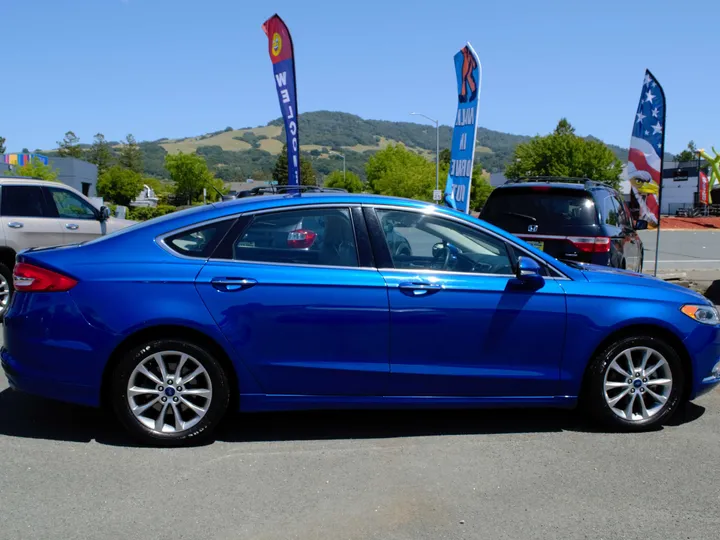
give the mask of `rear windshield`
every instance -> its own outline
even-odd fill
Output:
[[[520,188],[498,189],[491,195],[482,211],[481,218],[513,234],[561,235],[597,235],[597,211],[593,199],[587,192],[553,188],[542,191],[537,188]]]

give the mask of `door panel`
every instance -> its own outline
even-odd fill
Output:
[[[49,199],[56,209],[64,236],[64,243],[68,244],[84,242],[95,239],[105,233],[105,224],[100,221],[97,209],[71,191],[61,188],[48,188]]]
[[[319,268],[211,261],[202,270],[197,279],[197,289],[221,330],[233,347],[239,359],[250,369],[267,394],[349,395],[381,395],[386,389],[389,370],[388,346],[389,332],[387,290],[382,276],[376,271],[367,269]]]
[[[513,274],[516,253],[510,250],[503,239],[460,221],[432,214],[378,208],[376,214],[368,213],[376,259],[394,268],[382,268],[381,273],[387,282],[390,307],[390,352],[391,372],[389,393],[397,395],[477,396],[553,396],[557,390],[565,336],[566,314],[565,294],[558,281],[547,277],[540,290],[528,290]],[[409,254],[399,255],[392,253],[384,239],[390,233],[401,235],[409,243]]]
[[[63,232],[59,221],[52,216],[51,208],[47,203],[43,190],[40,186],[26,185],[4,185],[2,189],[0,211],[0,221],[7,246],[13,248],[15,252],[32,247],[46,247],[64,244]]]
[[[220,328],[233,347],[239,359],[250,369],[266,393],[310,395],[380,395],[385,392],[389,374],[389,320],[386,280],[373,268],[361,268],[362,254],[369,252],[367,233],[357,234],[365,230],[362,215],[347,208],[305,207],[257,214],[241,221],[217,249],[216,256],[234,260],[210,260],[197,277],[197,288]]]
[[[564,293],[559,283],[552,279],[546,279],[544,287],[537,291],[523,290],[513,277],[487,276],[469,276],[427,273],[411,275],[403,271],[382,270],[389,287],[391,331],[391,386],[388,392],[394,395],[526,396],[553,396],[557,391],[560,365],[565,337],[566,311]],[[427,283],[431,287],[428,292],[410,296],[402,286],[410,281]]]

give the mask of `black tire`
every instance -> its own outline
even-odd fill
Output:
[[[636,432],[656,429],[669,419],[675,411],[683,398],[685,375],[681,359],[675,350],[664,341],[656,337],[650,336],[623,337],[610,345],[591,361],[582,400],[595,420],[611,430],[615,431]],[[656,351],[664,357],[669,367],[672,377],[672,384],[670,392],[663,406],[653,415],[646,419],[628,420],[619,416],[613,410],[608,403],[605,396],[605,375],[610,365],[616,357],[624,351],[634,347],[647,347]],[[649,385],[651,389],[658,390],[655,386]],[[625,399],[630,399],[633,395],[629,395]],[[622,389],[612,396],[618,395]],[[641,399],[642,394],[638,393]]]
[[[118,419],[132,436],[143,443],[158,446],[187,446],[200,443],[208,439],[222,419],[227,410],[230,399],[229,379],[220,362],[201,348],[192,343],[176,339],[161,339],[146,343],[127,352],[113,370],[109,401]],[[138,420],[131,410],[127,395],[128,383],[133,372],[137,366],[151,355],[169,351],[174,351],[189,355],[207,371],[212,387],[212,396],[207,411],[198,423],[188,429],[179,432],[161,433],[150,428]]]
[[[0,321],[2,321],[6,312],[9,307],[14,291],[12,272],[4,263],[0,263],[0,273],[7,283],[9,292],[8,300],[5,306],[0,305]]]

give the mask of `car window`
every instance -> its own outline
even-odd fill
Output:
[[[506,244],[503,240],[452,220],[422,213],[391,210],[378,210],[377,213],[381,223],[394,267],[401,269],[430,269],[474,273],[507,275],[514,272]]]
[[[171,249],[180,254],[188,257],[207,258],[211,255],[214,249],[228,230],[234,221],[231,219],[200,226],[193,229],[180,232],[165,239],[165,244]]]
[[[50,190],[54,204],[57,208],[58,216],[62,218],[79,219],[97,219],[97,210],[87,202],[68,190],[52,188]]]
[[[23,186],[5,185],[2,188],[0,211],[1,216],[16,217],[51,217],[44,202],[44,194],[41,186]]]
[[[614,195],[615,203],[617,207],[618,211],[619,226],[625,228],[632,228],[632,223],[628,214],[625,203],[619,199],[617,195]]]
[[[581,190],[541,186],[522,186],[494,190],[479,217],[513,234],[526,234],[530,232],[540,235],[566,235],[589,236],[597,234],[597,211],[594,201],[587,192]]]
[[[603,195],[603,201],[601,207],[601,213],[604,223],[615,227],[619,227],[619,214],[616,202],[613,196],[609,195]]]
[[[359,267],[356,243],[349,209],[307,208],[308,209],[267,213],[254,216],[251,222],[233,243],[233,259],[238,260],[260,262],[292,264]]]

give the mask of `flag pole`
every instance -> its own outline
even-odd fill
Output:
[[[662,199],[663,187],[664,158],[665,158],[665,130],[667,114],[667,103],[665,97],[664,91],[659,82],[649,70],[647,70],[650,76],[655,83],[661,94],[664,110],[662,128],[662,146],[660,158],[660,177],[658,201],[658,223],[656,243],[655,263],[653,276],[657,278],[658,266],[661,229]]]

